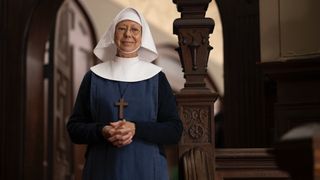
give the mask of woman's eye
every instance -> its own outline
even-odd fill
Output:
[[[116,28],[120,31],[125,31],[127,29],[123,27],[121,27]]]
[[[133,34],[137,34],[140,33],[140,30],[136,28],[132,28],[131,31]]]

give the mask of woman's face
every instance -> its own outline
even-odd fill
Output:
[[[117,51],[117,55],[121,57],[135,57],[138,55],[138,51],[137,51],[141,44],[142,30],[142,29],[141,25],[133,21],[127,20],[125,20],[120,22],[116,25],[115,32],[114,40],[118,50]]]

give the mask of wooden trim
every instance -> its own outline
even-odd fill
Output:
[[[216,157],[216,180],[231,179],[241,179],[254,178],[261,179],[265,178],[272,179],[289,179],[289,175],[286,172],[278,170],[278,166],[276,163],[275,158],[271,153],[273,149],[259,148],[236,148],[234,149],[216,149],[215,153]]]
[[[264,72],[264,73],[270,76],[275,79],[287,76],[290,74],[290,78],[297,78],[301,77],[301,74],[304,74],[304,76],[308,76],[307,78],[315,79],[315,78],[319,79],[320,78],[319,73],[320,75],[320,55],[317,56],[315,56],[301,57],[290,60],[282,61],[278,61],[278,60],[271,62],[258,63],[259,67],[260,65]]]

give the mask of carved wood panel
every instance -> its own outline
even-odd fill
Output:
[[[179,113],[184,127],[181,139],[179,145],[179,156],[183,163],[180,167],[184,172],[182,176],[186,179],[202,179],[212,179],[214,172],[214,146],[215,142],[214,135],[214,106],[213,102],[216,100],[217,96],[216,94],[177,94],[177,100]]]
[[[186,143],[211,143],[211,139],[210,134],[211,136],[212,130],[209,128],[211,124],[210,121],[212,117],[210,117],[212,112],[211,111],[210,106],[194,106],[186,105],[188,106],[183,106],[181,107],[182,113],[182,118],[184,121],[184,134],[182,137],[181,142]]]

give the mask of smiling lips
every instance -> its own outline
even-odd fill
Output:
[[[133,44],[135,42],[126,41],[122,41],[123,44],[128,45]]]

